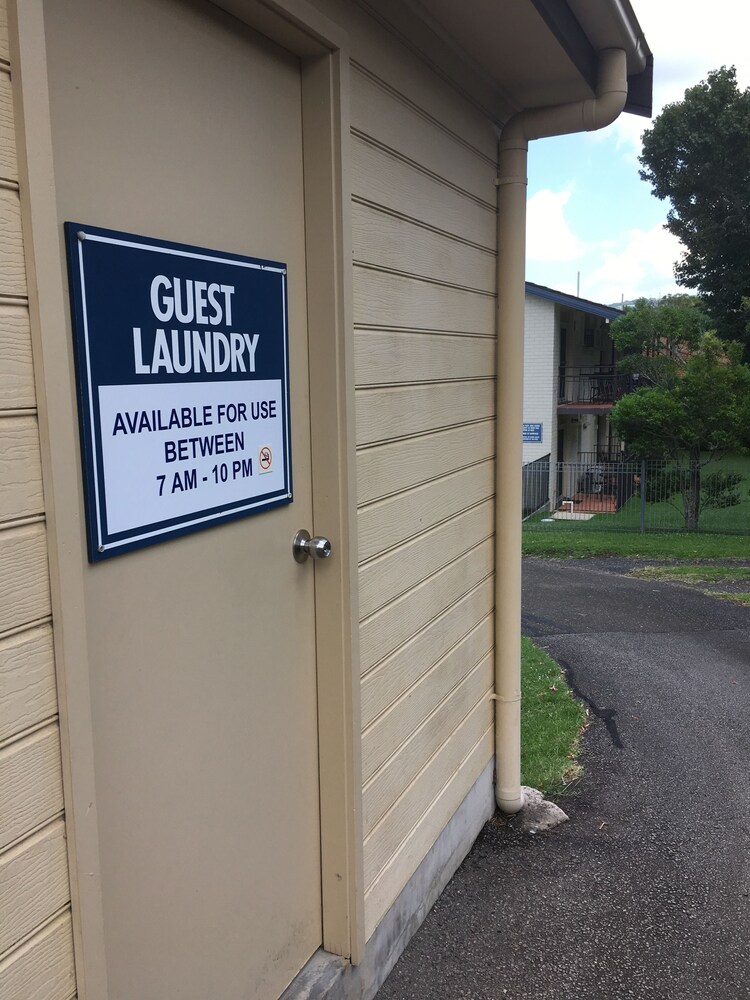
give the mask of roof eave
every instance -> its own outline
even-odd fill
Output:
[[[527,294],[549,301],[559,305],[610,320],[614,320],[622,316],[624,310],[588,300],[544,286],[526,281],[525,286]]]
[[[624,110],[641,116],[652,117],[653,56],[628,0],[536,0],[532,0],[533,5],[590,88],[594,90],[596,85],[597,51],[606,47],[624,48],[628,59],[628,93]]]

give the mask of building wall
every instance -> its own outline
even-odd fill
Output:
[[[476,99],[450,85],[438,67],[410,50],[362,7],[343,0],[318,0],[318,6],[347,30],[351,41],[351,161],[354,293],[365,896],[366,936],[370,936],[493,756],[492,666],[494,581],[493,541],[496,210],[496,131]],[[7,753],[18,808],[0,808],[0,817],[16,817],[2,862],[19,896],[13,901],[10,939],[0,943],[0,996],[71,997],[74,993],[70,921],[41,480],[16,185],[0,185],[12,208],[6,215],[0,339],[0,381],[5,421],[16,420],[8,463],[0,459],[0,472],[13,486],[2,493],[15,505],[0,526],[0,580],[10,618],[0,622],[0,677],[14,675],[19,707],[0,746],[0,767]],[[43,985],[27,985],[23,977],[38,976]]]
[[[580,449],[582,453],[586,455],[595,454],[597,449],[598,431],[598,420],[596,416],[588,414],[584,414],[579,418],[581,423],[581,442]]]
[[[496,188],[496,135],[490,120],[360,7],[332,2],[320,5],[346,28],[351,39],[353,229],[361,666],[365,913],[368,938],[473,785],[492,754],[493,534]]]
[[[584,331],[587,321],[591,324],[592,318],[586,316],[583,312],[574,311],[568,314],[569,318],[566,324],[568,332],[567,341],[567,366],[572,368],[583,367],[588,368],[597,366],[601,364],[602,338],[598,332],[592,339],[591,343],[588,347],[584,341]],[[592,322],[599,323],[598,319]]]
[[[62,790],[60,746],[39,438],[22,238],[6,4],[0,0],[0,315],[0,996],[9,1000],[68,1000],[75,995],[70,900]]]
[[[608,326],[603,320],[579,311],[567,312],[566,325],[568,330],[567,347],[567,367],[589,371],[612,364],[612,344]],[[606,449],[608,421],[606,415],[581,414],[574,418],[568,417],[565,422],[568,429],[566,433],[565,454],[559,459],[568,462],[581,461],[581,455],[595,454],[600,446]],[[595,327],[588,346],[583,338],[586,325]]]
[[[557,369],[558,362],[557,311],[554,303],[528,294],[525,301],[524,351],[524,385],[523,422],[542,423],[542,443],[523,443],[523,460],[524,464],[555,453],[556,445]]]

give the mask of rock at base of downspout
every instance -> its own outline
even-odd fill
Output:
[[[554,803],[545,799],[543,795],[539,790],[526,786],[522,786],[524,805],[521,811],[514,818],[514,827],[532,835],[549,830],[566,822],[569,818],[565,812]]]

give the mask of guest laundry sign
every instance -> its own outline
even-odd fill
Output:
[[[286,265],[66,222],[87,512],[89,557],[92,561],[292,501],[291,485]]]

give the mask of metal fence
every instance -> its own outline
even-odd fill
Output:
[[[550,456],[549,454],[540,459],[523,465],[523,515],[524,519],[537,512],[549,509],[549,501],[550,495],[549,482]]]
[[[734,458],[687,464],[658,460],[634,461],[588,461],[573,463],[552,463],[543,460],[524,467],[524,521],[528,530],[554,530],[558,526],[574,523],[583,530],[676,531],[750,534],[750,459]]]

